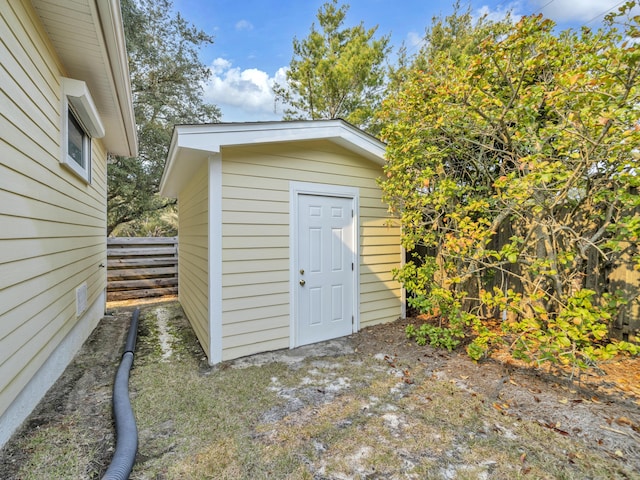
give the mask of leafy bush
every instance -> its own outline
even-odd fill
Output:
[[[482,19],[474,21],[469,11],[436,20],[427,36],[426,46],[405,69],[395,73],[398,80],[381,113],[387,149],[385,175],[380,184],[389,207],[403,222],[403,246],[410,252],[419,244],[430,254],[417,255],[395,273],[410,294],[410,306],[441,320],[436,324],[409,328],[407,333],[421,342],[452,348],[464,342],[472,358],[487,356],[502,337],[517,358],[533,362],[585,367],[619,352],[637,353],[637,348],[625,342],[610,342],[606,336],[610,320],[623,303],[617,294],[589,290],[584,278],[592,265],[610,263],[624,255],[640,260],[634,248],[640,236],[640,170],[638,108],[640,101],[640,17],[631,13],[637,2],[628,2],[606,20],[606,27],[596,32],[587,29],[554,33],[554,24],[541,16],[524,17],[515,25],[508,19],[495,23]],[[488,326],[498,315],[504,318],[501,331]],[[485,286],[490,278],[503,280],[499,289]]]

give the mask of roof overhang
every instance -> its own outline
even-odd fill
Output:
[[[160,195],[176,198],[182,189],[211,154],[220,153],[223,147],[227,147],[318,140],[327,140],[339,145],[381,166],[384,164],[385,143],[342,120],[330,120],[261,122],[251,123],[225,123],[194,125],[178,125],[174,129],[160,186]]]
[[[32,0],[31,2],[62,64],[62,68],[66,77],[84,81],[87,85],[104,126],[105,134],[102,140],[107,150],[114,154],[126,156],[137,156],[138,147],[127,54],[119,0]]]

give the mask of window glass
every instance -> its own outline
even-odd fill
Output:
[[[62,90],[61,101],[60,148],[61,157],[60,161],[65,167],[84,180],[87,184],[91,184],[91,160],[92,151],[91,144],[92,138],[102,138],[105,134],[104,128],[95,105],[84,81],[61,77]]]
[[[71,110],[69,110],[68,117],[68,148],[67,152],[69,157],[81,167],[86,168],[87,164],[86,157],[87,152],[85,150],[86,143],[85,141],[86,135],[76,118]]]

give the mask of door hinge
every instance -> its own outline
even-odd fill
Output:
[[[353,215],[351,215],[353,219],[354,215],[354,211],[352,208],[351,213]]]
[[[352,315],[352,324],[353,326],[355,322],[354,318],[354,315]]]
[[[354,271],[354,264],[353,261],[351,267],[352,265],[352,271]]]

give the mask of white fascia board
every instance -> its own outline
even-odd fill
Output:
[[[289,142],[326,139],[360,155],[381,166],[384,164],[385,145],[377,139],[342,120],[320,120],[318,121],[298,121],[243,123],[227,123],[196,125],[180,125],[175,127],[161,182],[160,193],[165,196],[176,196],[182,181],[186,178],[185,170],[192,171],[199,163],[190,165],[196,157],[192,152],[197,151],[209,153],[220,153],[223,147]],[[192,151],[191,155],[184,155],[187,151]],[[180,167],[176,168],[179,161]]]
[[[180,146],[214,152],[219,152],[222,147],[269,143],[325,139],[333,141],[350,150],[354,151],[379,164],[384,164],[384,158],[385,148],[384,144],[375,138],[341,120],[314,121],[274,122],[229,124],[216,124],[185,126],[180,126],[180,134],[184,136],[184,141],[180,140]]]
[[[176,131],[178,127],[176,126],[173,131],[171,140],[166,159],[165,164],[159,186],[159,191],[160,195],[167,197],[171,197],[176,198],[176,196],[169,192],[168,184],[168,180],[171,174],[177,153],[176,147],[177,137],[177,133]]]
[[[100,0],[96,4],[105,41],[110,70],[114,85],[115,102],[119,108],[126,136],[126,142],[129,156],[138,156],[138,143],[130,75],[121,8],[119,0]]]
[[[196,171],[201,162],[197,159],[194,151],[185,149],[183,144],[185,138],[182,132],[184,126],[175,126],[168,152],[162,177],[160,183],[159,193],[166,197],[177,198],[180,190],[185,181]],[[205,162],[210,153],[219,153],[219,150],[203,150],[200,160]]]
[[[61,76],[85,81],[91,93],[97,109],[100,113],[104,136],[99,135],[100,131],[97,124],[87,128],[95,128],[94,139],[100,136],[107,151],[114,154],[128,156],[137,156],[137,136],[125,38],[119,0],[30,0],[35,12],[40,19],[44,28],[44,32],[59,57]],[[72,104],[77,108],[86,110],[94,107],[85,102],[78,101],[80,106]]]

